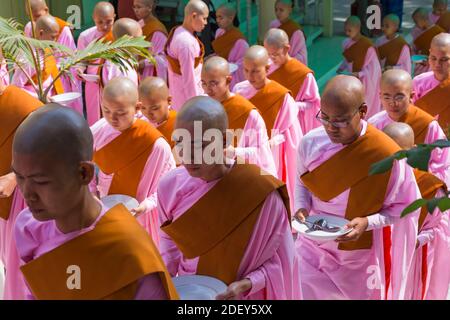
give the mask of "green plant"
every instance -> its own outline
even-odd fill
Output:
[[[141,57],[149,60],[154,63],[154,59],[148,49],[152,43],[145,41],[144,37],[136,38],[125,36],[111,43],[101,41],[93,42],[83,50],[74,51],[67,47],[52,41],[44,41],[36,39],[36,33],[31,13],[33,38],[27,37],[24,33],[22,25],[13,19],[7,19],[0,17],[0,47],[7,62],[14,65],[24,73],[36,92],[39,99],[44,103],[48,103],[48,95],[55,83],[60,77],[65,76],[72,77],[71,69],[79,66],[98,65],[99,58],[105,61],[109,61],[124,71],[130,67],[137,70],[138,66],[138,59]],[[41,62],[45,60],[46,55],[53,55],[60,59],[59,73],[48,88],[44,89],[43,84]],[[35,82],[32,75],[28,74],[25,70],[26,65],[31,66],[36,71]],[[27,1],[30,13],[29,1]]]
[[[431,144],[420,144],[416,147],[409,150],[402,150],[387,158],[377,163],[373,164],[369,172],[369,175],[380,174],[386,172],[392,168],[393,162],[406,158],[409,165],[414,168],[424,171],[428,171],[428,166],[432,151],[436,148],[446,148],[450,147],[450,141],[446,140],[439,140]],[[423,199],[419,199],[415,201],[403,210],[402,217],[426,205],[428,213],[432,213],[437,206],[442,213],[450,208],[450,200],[449,196],[450,192],[447,192],[444,197],[436,198],[429,200]]]

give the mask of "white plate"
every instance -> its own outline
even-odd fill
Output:
[[[231,73],[233,73],[237,71],[239,67],[238,65],[233,63],[229,63],[230,74]]]
[[[224,293],[227,289],[227,285],[221,281],[215,278],[206,276],[196,275],[186,275],[186,276],[173,277],[173,282],[175,286],[181,300],[214,300],[218,294]]]
[[[50,97],[50,99],[52,102],[59,103],[64,103],[71,102],[81,97],[81,93],[77,92],[69,92],[63,94],[57,95]]]
[[[320,219],[325,219],[330,227],[334,227],[337,226],[342,228],[342,230],[335,233],[328,232],[322,231],[314,231],[307,233],[305,231],[309,229],[307,225],[301,223],[293,219],[292,226],[293,228],[298,231],[299,234],[305,237],[318,242],[323,242],[332,241],[343,235],[348,233],[353,229],[343,229],[343,227],[349,223],[349,220],[339,217],[328,215],[312,215],[307,218],[307,221],[313,223]]]
[[[106,207],[111,208],[120,203],[122,204],[130,211],[133,209],[135,209],[139,206],[139,202],[135,199],[129,196],[125,195],[108,195],[110,196],[106,196],[101,199],[102,202]]]
[[[80,74],[80,77],[84,79],[85,81],[90,82],[96,82],[100,79],[99,75],[87,74]]]
[[[424,55],[413,55],[411,58],[412,62],[415,63],[420,63],[428,60],[428,56]]]

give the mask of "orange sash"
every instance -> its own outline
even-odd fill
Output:
[[[174,147],[175,143],[172,139],[172,134],[174,130],[174,128],[177,112],[174,110],[170,110],[168,120],[157,127],[158,131],[160,131],[167,141],[171,147],[172,148]]]
[[[271,131],[273,128],[280,109],[282,107],[286,94],[291,92],[289,90],[281,85],[275,81],[271,80],[267,85],[256,93],[250,100],[259,110],[264,120],[266,125],[269,138],[271,137]]]
[[[450,122],[450,79],[442,82],[432,90],[414,103],[420,108],[434,117],[438,116],[438,121],[441,127],[447,135]]]
[[[423,199],[430,200],[435,197],[438,190],[441,189],[446,190],[447,188],[444,182],[439,179],[435,176],[433,174],[415,169],[414,172],[416,179],[421,195]],[[426,207],[422,207],[419,219],[419,232],[423,225],[425,219],[429,213]]]
[[[71,26],[72,25],[67,22],[57,17],[54,17],[59,26],[58,40],[60,36],[61,36],[62,32],[65,27],[69,27],[70,28]]]
[[[299,30],[303,32],[301,25],[298,24],[298,23],[291,19],[289,19],[289,20],[279,26],[279,29],[281,29],[286,32],[289,38],[290,39],[291,39],[295,31]]]
[[[418,36],[414,42],[414,44],[419,53],[425,55],[429,55],[429,51],[431,46],[432,39],[437,35],[446,31],[437,25],[432,26],[432,27],[425,31],[419,36]]]
[[[368,175],[371,165],[392,155],[400,149],[396,143],[386,135],[369,124],[366,133],[311,172],[305,173],[301,178],[306,187],[317,197],[323,201],[329,201],[348,189],[350,189],[345,218],[349,220],[359,217],[366,217],[379,212],[384,202],[391,171],[381,174],[370,176]],[[339,244],[339,250],[350,250],[369,249],[372,245],[372,231],[367,231],[356,241]]]
[[[384,44],[378,47],[378,51],[380,59],[381,60],[386,59],[386,61],[385,65],[388,66],[393,66],[397,65],[398,62],[402,51],[405,45],[409,47],[409,45],[402,36],[397,36],[395,39],[391,40]]]
[[[237,280],[238,269],[259,216],[262,207],[268,195],[277,189],[282,198],[289,216],[289,200],[285,185],[277,179],[269,175],[261,175],[261,169],[255,165],[243,164],[236,164],[227,175],[222,178],[211,190],[175,221],[167,221],[160,228],[169,235],[186,258],[190,259],[200,257],[197,269],[197,274],[215,277],[228,284]]]
[[[29,114],[43,105],[42,102],[32,96],[25,91],[10,84],[0,96],[0,177],[10,173],[11,172],[12,152],[12,144],[14,135],[16,130]],[[13,196],[6,198],[0,198],[0,218],[7,220],[9,217]]]
[[[105,174],[114,174],[113,179],[108,194],[121,194],[136,197],[138,186],[145,166],[153,148],[154,142],[163,135],[151,125],[145,121],[137,119],[131,127],[123,132],[115,139],[101,149],[94,152],[94,161]]]
[[[363,68],[366,55],[369,48],[374,47],[372,42],[369,38],[362,36],[359,40],[350,47],[345,50],[343,54],[347,61],[353,63],[352,68],[353,68],[352,72],[360,72]]]
[[[243,133],[243,131],[239,132],[238,130],[243,130],[244,128],[250,113],[252,110],[256,110],[256,108],[251,102],[240,95],[237,94],[222,102],[222,104],[227,114],[228,118],[228,129],[233,130],[233,146],[237,147]]]
[[[171,70],[175,73],[179,75],[181,75],[181,68],[179,60],[170,56],[168,53],[168,49],[172,41],[173,36],[175,31],[178,27],[174,27],[171,31],[168,38],[167,42],[165,46],[165,54],[169,63],[169,66]],[[205,48],[203,44],[198,37],[194,34],[194,36],[197,40],[200,46],[200,50],[199,55],[196,59],[195,57],[194,68],[196,68],[199,64],[203,63],[203,61],[205,53]]]
[[[442,15],[436,23],[436,25],[438,25],[440,27],[446,32],[450,30],[450,12],[448,11]]]
[[[117,205],[108,211],[98,222],[94,229],[67,242],[21,267],[21,269],[34,296],[41,300],[133,300],[136,294],[138,281],[146,275],[158,273],[160,277],[169,299],[178,299],[175,288],[158,251],[147,233],[123,205]],[[79,266],[81,289],[68,289],[70,273],[67,269],[71,266]]]
[[[312,70],[299,61],[292,58],[286,63],[280,67],[268,76],[268,78],[275,81],[279,83],[290,90],[295,99],[303,85],[304,81],[309,73],[314,73]]]
[[[428,128],[430,123],[435,120],[432,116],[420,109],[413,105],[410,105],[407,110],[407,112],[398,120],[411,126],[414,132],[415,138],[415,144],[423,144],[425,140],[426,136],[428,132]]]
[[[227,60],[228,60],[229,56],[230,53],[234,46],[237,41],[241,39],[245,39],[245,37],[239,29],[235,27],[235,28],[230,29],[232,30],[226,32],[221,36],[217,38],[212,42],[212,46],[214,50],[215,53],[221,57]]]
[[[143,34],[146,38],[147,41],[151,41],[154,33],[156,32],[160,32],[166,35],[167,37],[168,33],[166,28],[157,18],[153,18],[142,28]]]
[[[57,77],[59,72],[56,60],[52,53],[48,50],[45,50],[44,55],[45,55],[44,60],[44,65],[41,74],[42,81],[43,83],[51,76],[53,80]],[[62,82],[61,77],[55,81],[54,85],[54,89],[57,94],[64,94],[64,88]],[[37,74],[35,73],[32,77],[33,82],[36,84],[38,83]],[[31,81],[26,84],[31,85]]]

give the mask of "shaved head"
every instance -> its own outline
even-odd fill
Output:
[[[49,15],[47,15],[40,17],[36,22],[36,30],[42,30],[46,32],[59,32],[60,30],[59,24],[57,22],[53,16]]]
[[[399,84],[406,85],[408,90],[411,91],[412,89],[412,80],[411,75],[407,72],[403,70],[399,69],[391,69],[383,73],[381,80],[381,84],[387,86],[395,86]]]
[[[29,117],[19,126],[14,137],[13,148],[14,153],[23,154],[41,154],[50,155],[70,166],[76,166],[82,161],[91,161],[93,156],[93,137],[90,129],[84,118],[74,110],[55,104],[48,104],[31,113]]]
[[[431,47],[442,48],[450,48],[450,34],[448,33],[440,33],[434,37],[431,43]]]
[[[336,106],[341,109],[345,112],[352,112],[356,110],[359,106],[365,102],[364,93],[364,87],[361,81],[355,77],[351,76],[343,75],[339,75],[329,81],[327,85],[322,96],[322,101],[324,105],[328,103]]]
[[[144,97],[150,97],[154,98],[157,97],[163,99],[167,99],[169,96],[169,90],[167,85],[164,79],[157,77],[147,77],[141,83],[139,87],[139,95],[141,98]]]
[[[235,17],[237,13],[236,8],[232,5],[228,3],[224,4],[223,4],[216,10],[218,11],[216,12],[221,11],[221,13],[228,17]]]
[[[391,138],[404,150],[408,150],[414,147],[414,133],[412,128],[408,124],[400,122],[395,122],[386,126],[382,131]]]
[[[419,7],[413,12],[412,17],[416,19],[429,21],[429,13],[428,9],[423,7]]]
[[[112,101],[119,99],[127,101],[131,105],[135,106],[138,101],[138,89],[136,85],[133,81],[126,77],[117,77],[108,82],[103,91],[103,97],[109,101],[114,100]]]
[[[400,24],[400,20],[398,16],[395,14],[389,14],[385,16],[384,19],[385,20],[393,22],[396,27],[398,28]]]
[[[434,0],[433,5],[434,6],[443,5],[447,6],[448,4],[448,0]]]
[[[135,38],[142,36],[142,29],[139,23],[133,19],[127,18],[121,18],[116,21],[113,26],[112,32],[115,39],[118,39],[126,35]]]
[[[227,115],[221,103],[209,97],[199,96],[200,97],[195,97],[187,101],[177,115],[176,122],[176,127],[179,128],[184,126],[182,125],[193,125],[195,121],[201,121],[203,131],[210,129],[217,129],[224,132],[228,129],[228,120]]]
[[[154,3],[155,5],[155,0],[140,0],[141,3],[148,7],[153,7]]]
[[[208,6],[202,1],[200,0],[192,0],[188,2],[185,8],[185,16],[189,16],[195,13],[202,15],[210,13],[209,12]]]
[[[30,4],[31,8],[33,11],[37,11],[45,9],[48,9],[48,7],[45,0],[30,0]],[[25,3],[27,3],[26,0]]]
[[[281,48],[285,47],[289,45],[289,38],[287,34],[284,30],[277,28],[272,28],[267,32],[265,37],[264,40],[264,45],[271,46],[269,47]]]
[[[230,74],[230,69],[229,64],[227,60],[223,58],[218,56],[214,56],[206,60],[203,66],[202,73],[218,72],[222,75],[225,76],[229,76]]]
[[[100,17],[108,17],[113,16],[115,15],[115,11],[114,7],[111,3],[104,1],[100,1],[102,2],[98,2],[96,6],[94,7],[93,16]]]
[[[249,48],[246,52],[244,58],[244,60],[250,61],[261,65],[268,65],[269,63],[269,56],[267,51],[263,46],[255,45]]]
[[[356,27],[361,27],[361,21],[359,17],[357,16],[351,16],[347,18],[345,22],[346,25]]]

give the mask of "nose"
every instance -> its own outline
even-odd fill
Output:
[[[29,203],[36,202],[38,198],[37,195],[32,187],[29,182],[25,181],[22,185],[21,191],[22,191],[24,198],[28,204]]]

